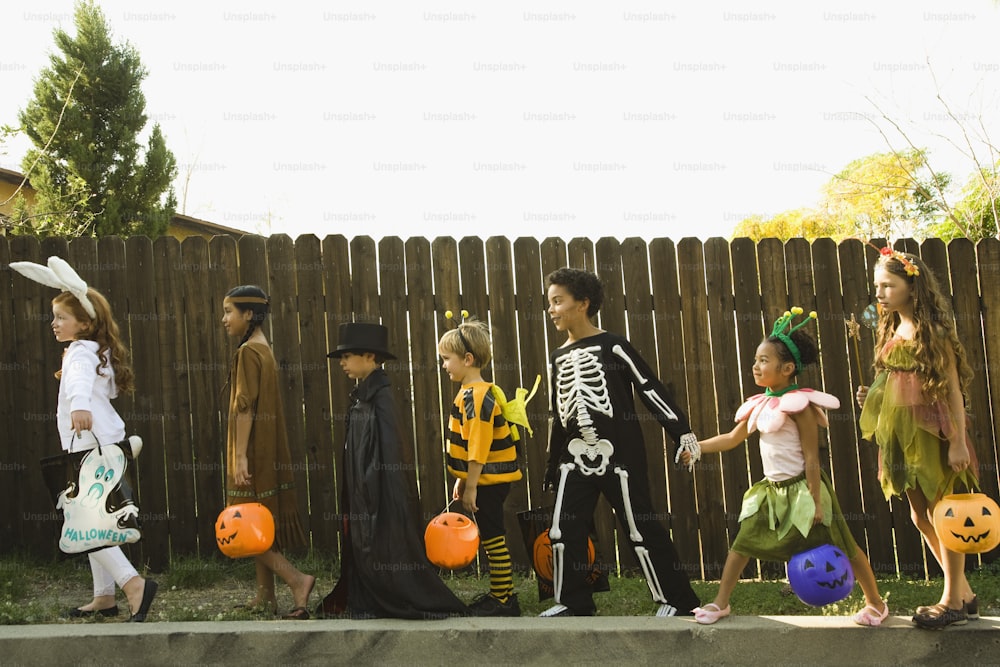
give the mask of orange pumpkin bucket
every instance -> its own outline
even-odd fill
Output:
[[[232,559],[258,555],[270,549],[274,540],[274,521],[271,512],[261,503],[245,503],[228,506],[219,514],[215,526],[217,544],[221,552]]]
[[[472,563],[478,552],[480,540],[478,526],[464,514],[446,511],[433,518],[426,528],[424,537],[426,554],[429,561],[439,567],[449,569],[461,569]]]
[[[1000,506],[987,495],[980,493],[963,493],[944,496],[936,505],[933,514],[933,523],[939,540],[944,547],[950,551],[969,554],[987,552],[1000,545]]]

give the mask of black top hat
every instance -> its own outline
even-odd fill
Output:
[[[339,328],[339,342],[337,348],[327,354],[328,357],[339,358],[345,353],[373,352],[381,359],[390,360],[397,358],[387,350],[388,331],[384,326],[372,323],[351,322],[341,324]]]

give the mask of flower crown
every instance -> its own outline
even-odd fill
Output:
[[[800,351],[790,336],[795,331],[803,327],[811,321],[818,319],[817,311],[811,311],[808,316],[797,324],[793,322],[794,318],[803,314],[804,310],[800,307],[796,306],[787,311],[774,323],[771,335],[779,339],[789,350],[795,361],[797,371],[801,372],[803,368]]]
[[[920,269],[903,253],[888,246],[878,249],[884,261],[891,258],[895,259],[901,263],[907,275],[911,277],[920,276]]]

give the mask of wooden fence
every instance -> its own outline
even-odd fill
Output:
[[[704,437],[729,428],[742,398],[757,392],[748,366],[767,326],[791,304],[818,311],[822,366],[808,371],[802,382],[840,397],[843,406],[832,414],[821,454],[850,525],[877,572],[919,576],[936,571],[908,517],[906,502],[884,500],[878,485],[876,447],[859,439],[853,395],[858,382],[870,383],[873,340],[867,329],[856,351],[844,323],[871,302],[871,274],[877,251],[857,241],[698,240],[578,239],[435,238],[385,239],[275,235],[213,238],[45,239],[0,236],[0,424],[6,432],[0,447],[0,539],[3,550],[52,556],[59,524],[37,471],[37,460],[59,450],[54,419],[60,353],[49,329],[53,291],[13,273],[8,262],[62,256],[109,299],[133,353],[138,385],[135,395],[116,401],[130,432],[142,435],[146,445],[138,460],[144,540],[132,551],[155,571],[169,565],[169,554],[215,555],[214,521],[223,504],[226,396],[221,395],[234,346],[221,329],[221,300],[230,287],[253,282],[272,295],[271,339],[279,364],[301,508],[315,550],[337,554],[338,468],[350,382],[324,355],[336,345],[340,322],[381,321],[390,330],[390,345],[399,360],[386,364],[414,446],[423,519],[427,520],[446,506],[450,485],[442,460],[444,421],[456,389],[438,367],[435,342],[447,326],[443,312],[466,310],[493,326],[493,379],[509,391],[546,374],[547,354],[563,340],[547,321],[543,276],[565,264],[597,271],[607,288],[600,326],[626,334],[687,409],[695,432]],[[723,455],[707,455],[693,476],[672,463],[673,445],[640,403],[655,509],[670,526],[680,555],[693,577],[718,578],[735,531],[742,493],[762,475],[756,440]],[[992,238],[975,245],[965,241],[901,241],[898,247],[920,253],[953,295],[957,327],[975,372],[971,407],[984,491],[998,497],[996,433],[1000,413],[989,400],[1000,384],[1000,242]],[[526,439],[527,474],[508,499],[508,533],[516,564],[528,565],[515,513],[554,503],[539,487],[547,455],[548,392],[545,381],[528,409],[536,434]],[[634,555],[616,547],[614,516],[603,502],[594,520],[601,562],[635,568]]]

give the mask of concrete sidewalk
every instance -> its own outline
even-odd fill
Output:
[[[905,617],[892,617],[880,629],[862,628],[841,617],[775,617],[733,616],[713,626],[700,626],[689,618],[619,617],[567,618],[452,619],[441,621],[372,620],[262,621],[154,623],[135,625],[124,623],[77,623],[0,627],[0,665],[116,665],[139,666],[224,664],[253,665],[439,665],[484,664],[695,665],[921,665],[1000,665],[1000,617],[984,617],[965,626],[935,632],[915,629]]]

